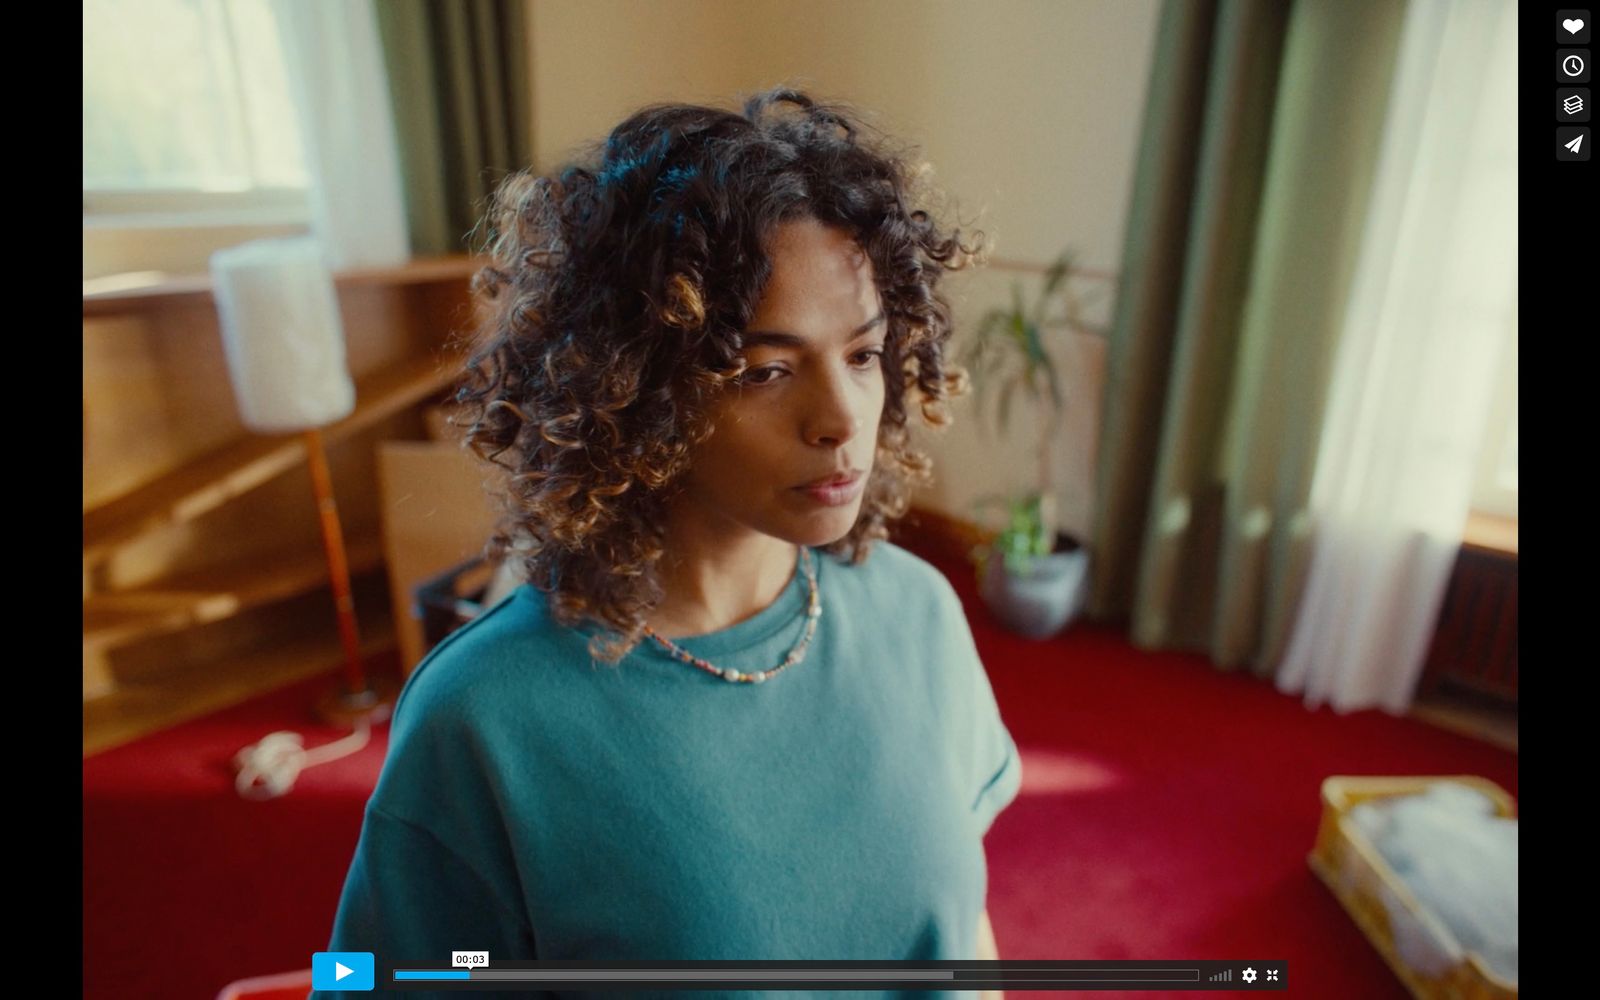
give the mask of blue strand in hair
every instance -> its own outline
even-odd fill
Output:
[[[664,172],[658,182],[658,186],[677,191],[683,190],[700,172],[697,166],[691,164],[673,167]]]
[[[700,173],[699,168],[691,163],[670,168],[659,177],[652,199],[653,208],[648,217],[653,222],[662,222],[666,216],[662,204],[670,192],[682,192]],[[680,212],[675,215],[673,226],[673,234],[675,238],[681,235],[684,222],[684,214]]]
[[[599,176],[599,182],[602,187],[619,181],[634,171],[664,158],[670,146],[672,136],[664,131],[651,144],[648,148],[637,154],[625,154],[616,158],[602,170]],[[607,139],[607,156],[612,155],[617,145],[614,139]]]

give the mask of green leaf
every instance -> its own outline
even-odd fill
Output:
[[[1047,271],[1042,296],[1047,297],[1055,292],[1072,268],[1072,252],[1068,250],[1063,252]]]
[[[1033,320],[1036,325],[1043,325],[1050,300],[1070,272],[1072,252],[1068,250],[1063,252],[1050,266],[1045,275],[1044,284],[1035,308]]]
[[[1022,350],[1026,357],[1026,343],[1027,339],[1026,320],[1022,315],[1018,314],[1009,317],[1006,329],[1006,334],[1009,340]]]
[[[1046,355],[1040,335],[1039,327],[1035,324],[1029,323],[1024,325],[1024,343],[1029,361],[1035,364],[1045,360]]]
[[[1064,251],[1047,270],[1033,321],[1029,318],[1021,282],[1011,283],[1011,309],[991,308],[982,315],[961,358],[977,390],[977,411],[980,416],[988,415],[992,404],[1001,432],[1009,431],[1010,415],[1018,388],[1027,393],[1031,401],[1042,404],[1045,391],[1058,412],[1065,404],[1060,377],[1045,342],[1047,328],[1041,320],[1054,294],[1063,287],[1073,270],[1073,253]],[[993,399],[996,390],[1001,394],[998,402]]]
[[[1050,552],[1050,540],[1043,538],[1042,497],[1037,493],[1030,493],[1009,499],[1009,519],[1005,529],[993,541],[994,550],[1000,552],[1009,571],[1025,575],[1031,566],[1032,559]]]

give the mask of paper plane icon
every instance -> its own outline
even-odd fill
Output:
[[[1563,145],[1573,153],[1579,153],[1584,136],[1580,135]]]

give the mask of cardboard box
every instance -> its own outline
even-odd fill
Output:
[[[386,441],[379,444],[378,459],[382,533],[402,669],[407,676],[421,659],[425,649],[420,619],[413,614],[413,591],[419,583],[482,552],[495,527],[496,517],[490,492],[501,474],[495,467],[453,443],[429,441]]]

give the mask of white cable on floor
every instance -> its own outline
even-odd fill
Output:
[[[271,733],[260,741],[239,751],[232,760],[237,770],[236,789],[243,798],[263,800],[281,796],[291,790],[300,772],[305,768],[332,761],[353,754],[366,746],[370,739],[370,725],[362,721],[350,735],[310,751],[303,749],[303,737],[298,733],[283,731]]]

